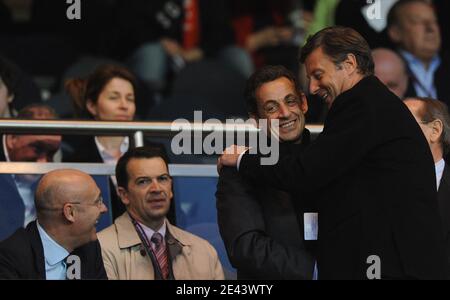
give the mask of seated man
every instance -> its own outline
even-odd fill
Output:
[[[306,212],[304,208],[295,210],[289,193],[270,187],[259,187],[245,183],[235,169],[226,167],[221,170],[216,196],[220,232],[227,250],[230,261],[237,270],[238,279],[312,279],[315,259],[305,246],[303,227],[303,214],[298,215],[301,211]],[[301,150],[309,141],[309,130],[304,130],[305,120],[304,114],[308,108],[306,100],[293,74],[282,66],[267,66],[254,73],[247,82],[246,92],[247,106],[250,117],[256,119],[279,120],[280,153],[286,154]]]
[[[36,218],[36,214],[33,194],[40,175],[21,175],[0,174],[0,241],[13,233],[17,228],[25,226]],[[6,134],[1,137],[3,145],[0,149],[0,161],[11,162],[52,162],[55,154],[60,147],[61,140],[61,136],[53,135],[38,135]],[[55,119],[56,115],[52,108],[44,104],[32,104],[19,111],[18,118],[29,119]]]
[[[448,154],[450,149],[450,118],[447,107],[443,102],[428,98],[407,98],[405,102],[420,126],[429,144],[435,164],[436,174],[436,181],[438,192],[438,202],[440,215],[443,222],[447,255],[447,268],[448,276],[450,276],[450,168],[443,158]]]
[[[399,0],[392,7],[389,12],[387,20],[388,26],[387,30],[390,39],[396,46],[399,53],[405,60],[410,79],[409,85],[406,96],[411,96],[428,97],[440,99],[445,102],[450,100],[450,89],[448,83],[450,58],[445,54],[441,52],[442,37],[438,22],[437,15],[433,4],[426,0]]]
[[[30,223],[25,229],[19,228],[11,237],[0,243],[0,279],[107,279],[101,256],[100,246],[97,240],[95,225],[101,214],[108,210],[103,203],[100,191],[92,177],[78,170],[65,169],[52,171],[43,176],[39,183],[36,191],[35,202],[37,214],[37,220]]]
[[[119,160],[116,167],[116,175],[119,195],[126,208],[126,212],[115,220],[114,224],[99,233],[98,237],[101,245],[104,264],[109,279],[150,279],[205,280],[224,279],[224,273],[216,251],[208,242],[170,224],[166,218],[173,195],[172,188],[172,180],[168,172],[168,165],[162,154],[156,149],[144,147],[139,147],[127,151]]]
[[[407,90],[409,78],[404,61],[398,54],[391,50],[386,48],[377,48],[372,51],[372,55],[375,66],[375,74],[378,78],[383,83],[395,94],[401,99],[403,99]]]

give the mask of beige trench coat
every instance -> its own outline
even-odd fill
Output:
[[[125,280],[132,279],[141,280],[145,279],[154,280],[154,275],[153,266],[148,255],[143,255],[145,252],[140,239],[127,212],[115,220],[114,224],[98,233],[98,238],[101,245],[104,265],[109,279],[118,279]],[[220,280],[224,279],[224,273],[216,251],[209,242],[203,239],[176,227],[172,225],[166,219],[167,229],[171,235],[166,242],[170,250],[174,277],[178,280]]]

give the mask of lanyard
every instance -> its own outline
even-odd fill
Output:
[[[163,278],[162,274],[163,274],[160,266],[156,258],[156,254],[153,249],[150,242],[141,225],[130,215],[129,215],[138,235],[140,239],[147,254],[150,257],[154,267],[155,267],[156,271],[161,279]]]

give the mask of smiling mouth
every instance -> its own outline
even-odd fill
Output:
[[[329,96],[329,93],[327,92],[321,92],[323,93],[318,93],[318,96],[324,100],[327,101]]]
[[[280,124],[280,128],[284,129],[288,129],[293,127],[296,121],[297,120],[293,120],[282,124]]]

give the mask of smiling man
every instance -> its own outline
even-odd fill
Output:
[[[100,191],[92,177],[87,174],[77,170],[65,169],[50,172],[43,176],[38,185],[35,196],[35,203],[37,214],[37,220],[32,222],[24,229],[17,230],[11,237],[0,243],[0,279],[67,279],[70,272],[68,263],[76,262],[74,279],[107,279],[101,256],[100,246],[97,240],[95,226],[102,213],[108,211],[102,200]],[[79,259],[67,260],[75,256]]]
[[[206,241],[194,235],[180,229],[170,224],[166,217],[173,197],[172,186],[172,179],[169,174],[167,162],[161,152],[153,148],[139,147],[127,151],[119,160],[116,167],[116,175],[120,197],[125,206],[127,211],[115,220],[114,224],[99,233],[105,267],[109,279],[148,279],[207,280],[224,279],[224,274],[215,249]]]
[[[242,154],[231,146],[220,159],[220,164],[228,166],[238,166],[240,174],[248,181],[259,186],[269,185],[290,191],[295,202],[301,204],[305,199],[299,196],[308,191],[313,192],[319,215],[318,250],[318,279],[416,278],[420,279],[445,278],[445,265],[444,239],[439,219],[433,159],[423,134],[405,105],[373,75],[374,67],[370,49],[366,41],[353,29],[342,27],[331,27],[322,30],[310,37],[301,52],[301,60],[305,65],[310,84],[310,92],[324,98],[330,108],[323,131],[315,141],[302,152],[282,157],[275,166],[260,165],[260,155]],[[378,264],[371,265],[375,257]]]
[[[290,195],[284,191],[268,186],[259,186],[247,184],[233,168],[223,168],[220,173],[216,196],[219,228],[231,262],[237,270],[238,279],[313,279],[314,258],[311,252],[307,249],[303,234],[303,215],[305,208],[294,208]],[[308,108],[306,97],[301,90],[297,80],[292,73],[282,66],[265,66],[256,72],[248,79],[245,94],[249,116],[257,120],[266,119],[270,127],[270,120],[279,120],[280,155],[284,156],[299,151],[309,143],[309,132],[305,127],[305,114]]]

